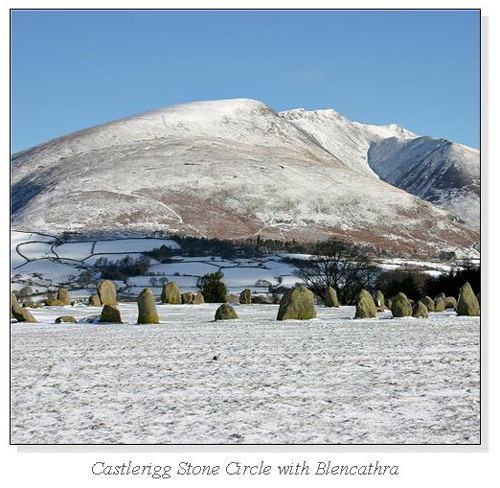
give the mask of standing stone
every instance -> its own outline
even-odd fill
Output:
[[[392,299],[391,310],[394,318],[399,317],[412,316],[412,307],[410,302],[404,293],[400,292]]]
[[[98,283],[97,289],[100,300],[102,305],[114,305],[117,303],[116,296],[116,288],[114,283],[110,280],[103,280]]]
[[[479,303],[469,283],[467,282],[461,287],[458,303],[456,309],[457,315],[472,316],[476,316],[480,315]]]
[[[314,318],[316,317],[316,311],[314,303],[314,294],[304,286],[299,286],[297,287],[286,291],[281,300],[277,320],[282,320],[295,319],[304,320]]]
[[[444,312],[445,310],[445,300],[442,298],[437,298],[434,303],[434,311],[437,312]]]
[[[426,307],[428,311],[434,312],[435,310],[435,306],[434,301],[428,296],[426,296],[419,300]]]
[[[376,291],[375,300],[375,304],[379,312],[380,311],[384,311],[386,307],[384,294],[379,290]]]
[[[412,316],[416,318],[428,318],[428,310],[425,304],[420,301],[414,305],[412,313]]]
[[[242,291],[239,296],[239,303],[242,304],[251,304],[252,302],[252,294],[251,290],[247,288]]]
[[[30,312],[26,309],[21,307],[20,306],[15,296],[11,291],[11,318],[12,316],[19,322],[30,322],[34,323],[37,322]]]
[[[177,304],[181,304],[181,296],[179,288],[176,282],[172,281],[163,285],[161,297],[161,303]]]
[[[69,295],[66,289],[67,288],[59,288],[58,291],[57,295],[57,299],[64,303],[64,305],[68,305],[70,304],[70,300]]]
[[[440,293],[436,296],[434,300],[435,302],[440,299],[443,299],[443,301],[446,297],[446,295],[442,292]]]
[[[91,306],[99,307],[103,305],[102,304],[101,302],[98,294],[94,294],[89,297],[89,301],[88,305]]]
[[[326,288],[325,299],[325,307],[334,307],[338,308],[339,304],[337,294],[334,288],[330,286]]]
[[[453,297],[446,297],[444,300],[445,309],[450,309],[450,308],[455,310],[457,307],[457,300]]]
[[[223,303],[217,310],[215,316],[215,320],[220,320],[237,319],[239,318],[237,314],[232,306],[226,303]]]
[[[356,304],[356,308],[355,319],[375,318],[377,310],[374,302],[372,297],[369,292],[363,289],[358,295]]]
[[[121,319],[121,315],[117,305],[104,305],[100,315],[99,322],[110,323],[122,323]]]
[[[193,298],[193,304],[203,304],[204,302],[204,298],[202,293],[200,292],[199,292],[195,294]]]
[[[138,320],[138,324],[158,324],[159,322],[154,296],[150,288],[145,288],[140,294],[137,301],[138,305],[139,313]]]
[[[186,293],[182,293],[181,298],[182,303],[185,304],[189,304],[193,303],[193,297],[194,299],[193,293],[189,292],[184,292]]]

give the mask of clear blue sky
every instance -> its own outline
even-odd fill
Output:
[[[278,110],[302,107],[308,109],[334,108],[350,119],[373,124],[396,123],[419,134],[443,137],[477,148],[479,144],[479,11],[200,11],[196,12],[158,11],[12,11],[12,148],[14,152],[89,126],[167,105],[198,100],[244,97],[261,100]]]

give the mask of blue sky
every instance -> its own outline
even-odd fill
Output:
[[[302,107],[308,109],[333,108],[352,120],[377,124],[395,123],[420,134],[446,138],[479,148],[479,35],[480,15],[478,11],[92,11],[12,11],[12,151],[17,151],[86,127],[167,105],[198,100],[245,97],[261,100],[278,110]]]

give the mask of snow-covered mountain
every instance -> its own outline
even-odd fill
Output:
[[[446,249],[472,254],[479,238],[477,232],[461,223],[450,213],[380,180],[366,163],[366,145],[364,163],[361,142],[367,139],[361,127],[351,134],[348,126],[339,139],[331,138],[275,111],[259,101],[240,99],[192,103],[168,107],[80,131],[15,154],[12,160],[12,223],[15,228],[40,231],[127,231],[148,232],[155,230],[199,236],[239,239],[255,235],[281,239],[315,240],[334,236],[405,252],[434,253]]]
[[[479,151],[450,141],[425,136],[421,137],[396,125],[378,126],[352,122],[333,110],[306,111],[302,108],[279,113],[282,117],[313,135],[327,150],[357,171],[380,178],[410,193],[444,208],[451,212],[470,227],[478,229],[480,221],[480,166]]]

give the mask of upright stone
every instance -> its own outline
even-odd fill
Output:
[[[392,305],[391,310],[394,318],[399,317],[412,316],[412,307],[410,302],[404,293],[400,292],[392,299]]]
[[[193,297],[194,299],[193,293],[189,292],[184,292],[186,293],[182,293],[181,298],[182,303],[185,304],[189,304],[193,303]]]
[[[412,313],[412,316],[416,318],[428,318],[428,310],[425,304],[420,301],[414,305]]]
[[[202,293],[200,292],[199,292],[195,294],[193,298],[193,304],[203,304],[204,302],[204,298]]]
[[[426,296],[419,300],[426,307],[428,311],[434,312],[435,310],[435,306],[434,301],[428,296]]]
[[[455,310],[457,307],[457,301],[454,297],[450,296],[451,297],[446,297],[444,300],[445,309],[451,309]]]
[[[11,291],[11,315],[19,322],[30,322],[34,323],[37,322],[30,312],[26,309],[21,307],[20,306],[15,296]]]
[[[103,280],[98,283],[97,289],[100,300],[102,305],[114,305],[117,303],[116,296],[116,288],[114,284],[111,280]]]
[[[88,305],[91,306],[99,307],[103,305],[102,304],[101,302],[98,294],[94,294],[89,297],[89,301]]]
[[[304,286],[300,286],[286,291],[281,300],[277,320],[282,320],[295,319],[304,320],[314,318],[316,317],[316,311],[314,303],[314,294]]]
[[[337,294],[334,288],[330,286],[326,288],[325,299],[325,307],[334,307],[338,308],[339,304]]]
[[[445,310],[445,302],[443,298],[436,298],[434,302],[434,311],[437,312],[444,312]]]
[[[137,301],[138,305],[139,312],[138,321],[139,324],[158,324],[159,322],[154,296],[150,288],[145,288],[140,294]]]
[[[163,285],[161,297],[161,303],[177,304],[181,304],[181,296],[179,288],[176,282],[172,281]]]
[[[69,295],[66,289],[67,288],[59,288],[58,291],[57,295],[57,299],[64,303],[64,305],[68,305],[70,304],[70,300]]]
[[[237,319],[239,318],[237,314],[232,306],[226,303],[223,303],[217,310],[215,316],[215,320],[220,320]]]
[[[239,296],[239,303],[242,304],[251,304],[252,302],[252,294],[251,290],[247,288],[242,291]]]
[[[386,307],[384,294],[379,290],[376,291],[375,300],[375,304],[379,311],[384,311]]]
[[[377,310],[373,299],[370,293],[363,289],[358,295],[356,304],[356,308],[355,319],[375,318]]]
[[[435,302],[439,299],[443,299],[443,301],[446,297],[446,295],[442,292],[440,293],[436,296],[434,300]]]
[[[121,315],[117,305],[116,304],[112,305],[104,305],[98,322],[109,323],[122,323],[121,319]]]
[[[469,283],[467,281],[461,288],[458,302],[456,310],[457,315],[464,316],[476,316],[480,315],[479,303]]]

